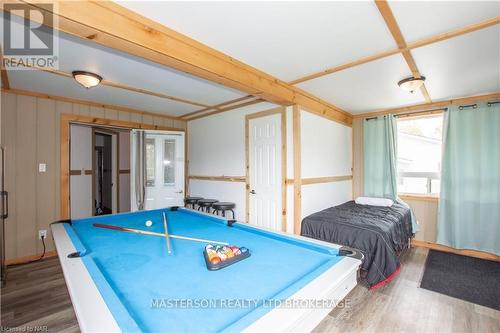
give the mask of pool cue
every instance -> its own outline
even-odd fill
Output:
[[[172,254],[171,247],[171,243],[169,235],[168,230],[167,220],[165,212],[162,212],[163,217],[163,221],[164,231],[166,243],[167,248],[167,252],[170,256]]]
[[[95,227],[102,228],[120,231],[126,232],[130,232],[145,235],[165,237],[165,233],[159,233],[145,230],[130,228],[116,226],[96,223],[92,225]],[[225,242],[210,240],[190,237],[178,235],[169,234],[169,237],[176,239],[186,240],[191,241],[206,243],[210,243],[224,245],[229,245],[229,243]]]

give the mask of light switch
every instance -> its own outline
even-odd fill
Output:
[[[39,172],[41,173],[45,173],[46,171],[46,164],[44,163],[40,163],[39,166]]]

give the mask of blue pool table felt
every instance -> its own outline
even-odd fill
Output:
[[[292,295],[312,280],[341,260],[337,250],[286,236],[257,229],[238,223],[229,228],[223,220],[183,209],[172,211],[167,209],[102,216],[72,221],[72,225],[66,224],[65,228],[77,250],[84,253],[82,259],[122,331],[176,331],[203,332],[240,331],[272,309],[266,306],[206,309],[156,308],[152,306],[153,299],[190,299],[195,300],[208,299],[223,300],[234,299],[243,300],[284,299]],[[223,241],[234,245],[248,247],[251,253],[249,258],[218,271],[207,270],[203,255],[204,243],[175,239],[171,239],[173,254],[168,256],[164,237],[149,236],[94,227],[93,223],[99,223],[140,229],[163,233],[162,211],[167,213],[169,234]],[[152,227],[145,227],[146,220],[154,221]]]

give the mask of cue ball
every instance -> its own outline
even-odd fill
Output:
[[[151,227],[153,224],[154,223],[150,220],[149,220],[145,222],[145,224],[147,227]]]

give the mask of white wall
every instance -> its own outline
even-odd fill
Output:
[[[189,168],[189,175],[202,176],[245,176],[245,115],[275,108],[276,105],[266,103],[247,107],[188,122]],[[309,178],[352,175],[352,128],[302,110],[301,114],[302,178]],[[352,199],[352,181],[345,181],[302,186],[302,217]],[[239,220],[245,220],[245,183],[201,180],[190,180],[189,195],[234,202],[236,203],[236,215]],[[287,178],[293,179],[293,107],[287,107]],[[287,232],[293,232],[293,185],[287,185]]]
[[[316,115],[309,112],[301,112],[301,136],[302,178],[332,176],[340,176],[351,175],[352,163],[352,128]]]
[[[222,113],[188,122],[188,161],[189,175],[204,176],[245,176],[245,115],[252,113],[268,110],[278,106],[270,103],[260,103],[254,105]],[[220,201],[227,201],[236,203],[236,218],[242,222],[245,218],[245,182],[229,182],[198,180],[191,180],[189,186],[189,195],[216,199]]]
[[[211,181],[201,180],[190,180],[190,196],[200,196],[204,198],[210,199],[210,198],[222,201],[234,202],[236,205],[235,211],[236,219],[240,221],[245,221],[245,183],[239,182]]]
[[[312,178],[336,176],[347,176],[352,175],[352,128],[305,111],[301,111],[301,148],[302,178]],[[352,180],[306,185],[302,185],[302,218],[316,212],[342,203],[352,199]]]
[[[346,181],[325,183],[305,185],[302,186],[302,218],[314,213],[343,203],[352,199],[352,184],[350,180]]]

